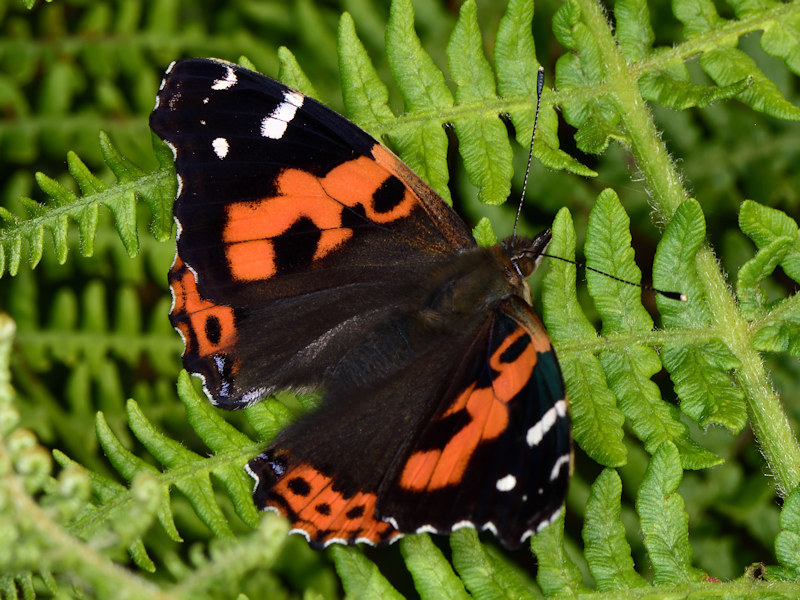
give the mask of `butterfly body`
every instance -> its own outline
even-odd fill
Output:
[[[381,544],[415,531],[446,533],[465,526],[492,530],[503,543],[514,547],[556,515],[563,501],[571,466],[571,442],[567,404],[559,367],[541,322],[530,307],[526,280],[550,240],[549,231],[533,239],[511,238],[490,248],[479,248],[459,217],[423,181],[386,148],[340,115],[278,82],[228,63],[209,59],[189,59],[169,67],[150,125],[173,148],[180,185],[174,213],[179,226],[177,257],[169,275],[174,302],[170,318],[185,340],[184,366],[202,378],[211,402],[226,408],[242,408],[279,389],[321,390],[320,407],[287,428],[246,468],[256,481],[255,504],[282,513],[317,548],[333,542]]]

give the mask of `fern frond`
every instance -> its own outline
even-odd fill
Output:
[[[544,308],[544,319],[548,332],[559,351],[559,360],[570,399],[574,439],[598,463],[608,466],[618,466],[625,463],[627,451],[622,441],[624,416],[616,405],[616,399],[608,387],[602,371],[602,366],[592,350],[598,339],[596,330],[586,317],[578,302],[575,283],[576,269],[573,264],[560,261],[550,266],[544,281],[542,300]],[[565,208],[558,213],[553,224],[553,240],[548,250],[553,255],[574,260],[575,246],[575,234],[570,214]]]
[[[117,231],[129,255],[134,256],[138,253],[139,245],[136,223],[136,204],[140,201],[146,203],[152,214],[151,229],[156,239],[165,240],[172,232],[171,205],[174,198],[175,180],[162,171],[149,176],[133,165],[118,152],[104,133],[100,135],[100,144],[106,163],[117,178],[117,184],[108,189],[73,153],[68,155],[69,170],[84,195],[78,196],[59,183],[43,174],[37,174],[37,184],[51,199],[47,206],[28,199],[20,199],[28,213],[27,217],[16,216],[4,209],[0,210],[0,217],[7,223],[0,233],[0,276],[6,270],[12,275],[16,275],[21,261],[23,240],[27,243],[29,264],[33,269],[42,258],[45,230],[51,234],[57,260],[63,264],[67,257],[67,235],[70,220],[78,224],[80,235],[80,245],[82,256],[92,256],[93,242],[97,228],[99,206],[105,206],[113,215]],[[162,146],[156,153],[163,166],[167,163],[169,152]]]

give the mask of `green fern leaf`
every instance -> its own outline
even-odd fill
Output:
[[[111,430],[102,413],[98,413],[96,420],[96,428],[98,439],[110,463],[125,479],[132,481],[140,471],[156,474],[157,470],[151,465],[124,448]],[[160,492],[158,519],[167,534],[173,541],[180,542],[182,539],[175,525],[169,497],[169,489],[164,485]]]
[[[607,382],[619,401],[620,409],[630,421],[632,428],[650,453],[655,452],[662,442],[670,440],[679,447],[684,467],[698,469],[720,464],[722,460],[690,439],[687,427],[681,422],[677,409],[661,400],[659,389],[650,378],[663,367],[654,349],[635,343],[635,337],[647,335],[652,329],[653,322],[641,303],[639,289],[589,270],[587,277],[589,292],[602,319],[604,336],[614,336],[614,345],[599,354]],[[590,214],[585,249],[588,266],[626,281],[638,283],[642,274],[634,263],[629,230],[630,222],[615,193],[607,189],[599,197]]]
[[[752,79],[752,85],[748,85],[737,97],[741,101],[757,111],[763,112],[780,119],[791,120],[800,120],[800,110],[784,98],[778,87],[759,70],[752,58],[736,48],[723,48],[704,53],[701,57],[700,62],[704,70],[720,85],[724,86],[748,79]]]
[[[800,299],[797,295],[772,302],[761,284],[780,265],[788,276],[796,281],[800,280],[800,238],[796,222],[783,213],[747,200],[741,207],[739,218],[740,227],[759,247],[758,253],[741,267],[737,276],[737,294],[743,316],[757,323],[757,330],[753,340],[754,346],[761,351],[786,352],[794,356],[800,355]]]
[[[622,441],[624,416],[616,406],[616,400],[607,385],[600,363],[589,348],[597,344],[597,334],[594,328],[588,321],[578,303],[575,288],[575,266],[559,261],[550,266],[544,281],[542,298],[544,309],[544,320],[559,355],[559,359],[570,401],[574,437],[579,446],[602,465],[617,466],[624,464],[627,452]],[[558,213],[553,225],[553,239],[548,250],[551,254],[569,259],[574,257],[575,235],[569,212],[564,209]]]
[[[488,204],[502,204],[509,195],[511,179],[513,172],[511,151],[505,126],[497,116],[483,115],[457,117],[452,120],[459,140],[459,150],[471,182],[479,188],[479,199]],[[497,100],[493,72],[483,52],[481,35],[477,20],[477,11],[474,0],[467,0],[461,7],[458,21],[452,33],[447,49],[451,73],[456,85],[456,104],[467,109],[475,106],[484,106]]]
[[[464,583],[456,576],[447,560],[427,534],[405,536],[400,541],[400,550],[407,568],[414,580],[415,588],[422,598],[449,598],[455,600],[466,600],[470,597],[464,589]]]
[[[399,130],[390,132],[389,138],[394,143],[405,162],[448,202],[452,204],[448,186],[449,175],[446,163],[447,149],[447,138],[439,123],[427,121],[421,123],[410,120],[413,114],[429,115],[433,112],[453,107],[453,96],[445,83],[444,76],[424,50],[414,29],[413,10],[410,0],[396,0],[392,3],[386,30],[386,41],[387,57],[393,77],[405,101],[407,116]]]
[[[614,11],[616,22],[615,37],[625,58],[629,63],[642,60],[650,53],[655,37],[650,21],[650,12],[646,0],[623,0],[615,4]]]
[[[740,363],[722,342],[710,335],[707,340],[689,344],[665,344],[662,353],[663,364],[672,378],[684,412],[702,425],[719,423],[734,431],[740,431],[747,419],[742,391],[733,386],[728,371],[738,367]],[[667,229],[657,250],[654,265],[654,283],[659,289],[679,290],[688,296],[688,302],[682,303],[658,299],[658,304],[666,327],[686,327],[702,329],[710,323],[710,313],[695,266],[695,257],[705,237],[705,225],[701,209],[695,201],[690,200],[681,205]]]
[[[494,56],[498,93],[512,106],[508,113],[515,130],[517,142],[524,148],[529,147],[534,123],[537,75],[539,63],[536,57],[534,40],[531,33],[534,4],[527,0],[510,0],[506,12],[500,22],[494,47]],[[533,154],[541,163],[552,169],[565,169],[577,174],[589,177],[597,174],[558,148],[558,118],[550,97],[550,89],[544,88]]]
[[[392,122],[395,118],[388,104],[389,92],[379,77],[364,47],[358,39],[352,17],[346,12],[339,22],[339,63],[342,82],[343,99],[347,112],[351,119],[378,138],[384,122]]]
[[[795,120],[800,119],[800,110],[785,99],[773,82],[762,73],[751,58],[741,51],[735,48],[736,37],[732,36],[714,48],[702,54],[700,61],[703,68],[719,85],[726,86],[749,78],[753,82],[739,94],[738,98],[755,110],[767,113],[779,118]],[[715,34],[724,30],[727,23],[717,12],[712,2],[708,0],[679,0],[673,5],[676,17],[684,23],[686,37],[691,38]],[[759,14],[751,18],[762,20],[764,15]],[[749,16],[749,11],[742,11],[741,16]]]
[[[787,275],[796,281],[800,283],[800,235],[796,221],[791,218],[783,212],[748,200],[742,203],[739,214],[739,226],[744,233],[750,237],[759,249],[766,247],[775,242],[780,238],[787,238],[793,240],[791,251],[787,251],[786,256],[782,257],[779,263]]]
[[[584,22],[580,6],[575,2],[564,3],[554,17],[553,32],[562,44],[574,52],[560,56],[556,64],[556,87],[564,91],[581,89],[584,93],[564,94],[562,107],[565,119],[578,129],[575,138],[579,148],[588,153],[598,153],[603,151],[612,139],[627,140],[618,126],[620,117],[610,98],[605,95],[594,92],[587,94],[586,90],[593,90],[602,85],[606,68],[602,63],[601,54],[596,38]]]
[[[152,216],[152,230],[157,239],[165,240],[172,232],[171,202],[174,195],[175,181],[162,175],[147,176],[119,153],[104,133],[100,135],[100,146],[107,163],[118,179],[117,185],[109,190],[92,174],[74,153],[68,154],[68,167],[85,196],[79,197],[53,179],[41,173],[36,173],[36,180],[42,190],[50,199],[49,205],[43,205],[26,198],[20,199],[20,204],[30,213],[27,219],[14,218],[6,211],[1,214],[10,225],[0,231],[0,265],[12,275],[17,274],[22,254],[23,239],[28,243],[29,264],[34,268],[42,258],[45,228],[51,233],[58,262],[62,264],[66,261],[68,249],[67,239],[69,219],[78,223],[80,234],[80,248],[82,256],[91,256],[94,251],[94,240],[98,225],[98,205],[103,204],[110,210],[114,218],[119,236],[130,257],[138,254],[139,242],[136,227],[136,199],[142,199],[150,207]],[[163,151],[158,155],[163,164],[171,163],[171,154],[168,160]]]
[[[684,34],[689,39],[706,33],[723,25],[724,21],[719,15],[713,3],[709,0],[679,0],[673,4],[673,10],[676,16],[684,25]]]
[[[453,565],[470,595],[475,598],[525,598],[534,594],[535,586],[531,583],[524,582],[513,569],[490,550],[488,546],[481,544],[476,530],[464,528],[452,533],[450,537],[450,545]]]
[[[278,49],[278,55],[280,63],[279,79],[299,90],[308,96],[319,99],[320,97],[317,91],[305,73],[295,57],[287,48],[283,47]],[[254,65],[250,66],[240,59],[240,64],[252,70],[257,70]]]
[[[257,451],[250,439],[225,421],[210,404],[207,398],[197,393],[192,385],[190,376],[184,370],[178,380],[178,394],[185,406],[189,423],[209,448],[218,455],[228,453],[240,456],[245,452],[248,456],[254,455]],[[246,474],[238,461],[231,460],[214,470],[214,475],[221,480],[234,504],[235,510],[242,520],[255,528],[258,524],[258,514],[252,500],[252,480]]]
[[[379,571],[377,566],[366,558],[358,549],[333,545],[330,551],[333,557],[338,575],[341,579],[346,594],[357,596],[366,600],[373,599],[377,600],[386,598],[391,599],[402,600],[402,595],[397,592]]]
[[[765,29],[761,39],[761,45],[765,52],[771,55],[782,59],[794,73],[800,73],[800,38],[797,33],[800,29],[800,13],[795,12],[775,19]],[[782,7],[779,3],[770,3],[769,8]]]
[[[714,102],[735,97],[753,83],[752,78],[748,77],[734,82],[726,86],[708,86],[689,83],[689,73],[683,63],[672,63],[661,70],[644,73],[639,82],[642,95],[645,99],[656,101],[663,106],[680,110],[696,106],[701,108],[709,105]]]
[[[586,515],[583,528],[584,552],[591,572],[596,582],[599,591],[626,590],[647,585],[646,581],[635,571],[630,548],[625,538],[625,528],[620,520],[621,508],[620,502],[622,486],[619,476],[613,469],[604,469],[594,482],[586,507]]]
[[[654,571],[654,583],[670,585],[700,580],[701,574],[691,566],[693,556],[688,537],[688,516],[685,511],[683,499],[676,492],[681,480],[682,474],[678,452],[674,445],[666,441],[652,456],[637,496],[636,505],[640,517],[644,540]]]
[[[478,245],[485,247],[496,245],[498,240],[495,234],[490,219],[483,217],[476,225],[473,229],[472,233]]]
[[[127,407],[130,427],[132,431],[153,456],[166,467],[183,470],[184,476],[176,479],[174,485],[183,492],[202,521],[219,537],[232,537],[233,534],[227,521],[215,499],[207,468],[194,468],[194,464],[201,460],[197,455],[187,450],[180,444],[157,430],[146,418],[134,400],[130,400]]]
[[[767,293],[761,288],[760,283],[774,272],[775,268],[787,258],[796,240],[790,237],[779,237],[759,251],[756,256],[741,267],[737,275],[737,293],[740,309],[744,317],[750,320],[758,318],[771,308]]]
[[[775,540],[775,552],[778,559],[783,566],[791,571],[794,578],[800,577],[800,488],[793,491],[785,501],[781,511],[780,522],[781,530]]]
[[[565,546],[564,533],[564,517],[563,512],[553,523],[536,534],[532,539],[531,545],[538,562],[537,582],[546,597],[573,598],[589,590],[582,584],[580,571],[568,554]]]

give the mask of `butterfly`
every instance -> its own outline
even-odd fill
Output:
[[[446,534],[466,526],[491,531],[506,547],[516,547],[560,514],[573,464],[569,410],[559,365],[542,323],[530,306],[527,282],[551,239],[549,230],[531,239],[512,237],[492,247],[479,247],[463,221],[427,184],[386,147],[341,115],[284,84],[234,64],[214,59],[186,59],[169,65],[149,125],[173,150],[179,185],[173,212],[177,223],[177,253],[168,278],[174,301],[169,318],[184,339],[183,365],[200,378],[211,403],[227,409],[242,409],[280,389],[322,391],[321,405],[289,426],[245,467],[254,480],[255,505],[283,514],[315,549],[334,543],[383,545],[415,531]]]

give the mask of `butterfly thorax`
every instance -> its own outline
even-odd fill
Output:
[[[551,235],[549,230],[533,238],[510,237],[499,244],[486,248],[472,248],[455,255],[432,274],[430,281],[425,284],[426,298],[421,302],[422,308],[418,313],[423,323],[434,329],[443,331],[457,329],[463,326],[476,315],[495,308],[508,297],[516,295],[530,303],[530,294],[525,278],[534,271],[550,240]]]

